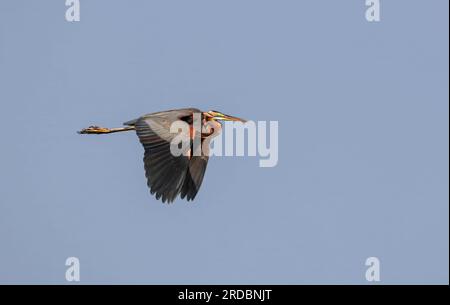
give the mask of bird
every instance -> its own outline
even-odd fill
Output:
[[[209,158],[209,142],[221,132],[221,123],[227,121],[246,122],[246,120],[213,110],[203,112],[196,108],[183,108],[151,113],[143,115],[138,118],[123,123],[124,127],[108,128],[92,125],[77,132],[81,134],[94,134],[101,135],[134,130],[144,148],[144,166],[147,185],[151,194],[164,203],[172,203],[178,196],[189,201],[194,200],[199,190],[203,180]],[[185,148],[182,154],[177,155],[172,153],[171,148],[178,133],[170,129],[174,122],[186,123],[189,128]],[[175,143],[179,149],[181,143]]]

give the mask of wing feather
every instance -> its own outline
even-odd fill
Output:
[[[185,198],[189,201],[195,198],[202,183],[208,160],[208,156],[193,156],[189,158],[183,155],[179,156],[173,156],[170,151],[170,143],[177,134],[170,133],[170,124],[176,120],[189,118],[192,119],[191,115],[196,112],[200,112],[200,110],[193,108],[187,108],[185,109],[173,110],[149,114],[143,116],[137,119],[126,122],[125,125],[135,126],[137,135],[145,150],[144,157],[144,162],[145,174],[150,193],[155,195],[156,199],[171,203],[180,194],[181,198]],[[197,132],[195,136],[201,136]]]
[[[173,156],[170,150],[170,142],[175,135],[170,133],[168,128],[164,128],[165,121],[158,118],[140,118],[135,124],[137,134],[145,150],[144,157],[144,162],[145,174],[147,179],[147,183],[151,193],[155,195],[158,200],[160,197],[163,202],[173,202],[181,190],[186,174],[189,162],[189,159],[183,155],[179,156]]]

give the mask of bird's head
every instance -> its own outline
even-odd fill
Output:
[[[222,121],[238,121],[244,123],[246,122],[246,120],[228,115],[222,113],[214,110],[209,110],[211,111],[204,112],[203,114],[207,120]]]

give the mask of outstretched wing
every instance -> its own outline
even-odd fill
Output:
[[[172,155],[170,148],[170,144],[176,134],[170,132],[170,125],[175,121],[193,114],[196,109],[181,109],[145,115],[134,122],[126,122],[134,124],[137,134],[145,150],[144,159],[144,165],[147,183],[151,193],[155,194],[156,198],[169,203],[173,201],[181,191],[189,165],[189,158],[183,155],[177,156]]]
[[[199,189],[202,182],[208,160],[208,156],[197,156],[187,157],[183,155],[179,156],[173,156],[170,150],[170,144],[176,134],[170,133],[170,125],[177,120],[192,120],[192,114],[200,111],[194,108],[189,108],[155,113],[145,115],[138,119],[127,122],[124,124],[135,126],[136,132],[145,150],[144,159],[144,164],[148,187],[150,188],[150,192],[155,195],[157,199],[170,203],[181,193],[181,197],[190,200],[194,199]],[[197,131],[194,136],[201,136]]]

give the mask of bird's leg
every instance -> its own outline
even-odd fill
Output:
[[[130,126],[115,128],[108,128],[97,126],[90,126],[87,128],[85,128],[80,131],[77,132],[80,134],[106,134],[120,132],[126,131],[135,130],[135,128],[134,126]]]

